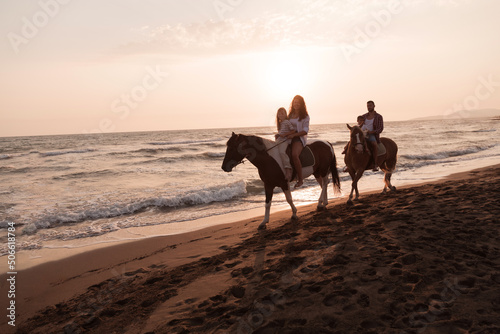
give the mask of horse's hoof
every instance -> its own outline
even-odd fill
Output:
[[[258,226],[258,230],[263,230],[267,229],[267,228],[266,224],[261,224]]]
[[[390,188],[392,189],[390,190],[395,192],[396,191],[396,187],[394,186],[393,186]]]
[[[298,221],[298,216],[296,215],[292,215],[291,220],[294,221]]]
[[[348,206],[352,206],[353,204],[353,202],[350,198],[347,202],[347,203]]]
[[[317,211],[325,211],[326,209],[326,207],[324,206],[319,206],[318,204],[317,209]]]

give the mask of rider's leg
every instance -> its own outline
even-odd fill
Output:
[[[344,148],[344,149],[341,154],[345,154],[347,151],[349,145],[349,141]]]
[[[371,141],[370,144],[372,148],[373,160],[374,164],[373,167],[373,171],[377,171],[378,169],[377,159],[378,153],[378,145],[376,141]]]
[[[283,166],[285,170],[285,178],[288,183],[291,179],[292,173],[292,167],[290,163],[290,159],[286,153],[286,151],[288,144],[283,143],[278,146],[279,147],[279,151],[283,164]]]
[[[301,164],[299,156],[303,148],[302,142],[300,140],[292,142],[292,160],[295,168],[297,172],[297,183],[294,187],[300,187],[303,183],[302,167]]]
[[[378,166],[376,162],[377,162],[378,150],[377,142],[375,136],[372,134],[370,134],[367,138],[367,142],[369,143],[369,147],[372,154],[373,161],[373,165],[369,168],[372,168],[374,172],[378,170],[377,166]]]

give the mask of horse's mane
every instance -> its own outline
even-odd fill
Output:
[[[266,139],[256,135],[254,135],[236,134],[229,139],[227,143],[228,146],[233,145],[235,141],[239,141],[237,140],[242,137],[240,136],[246,137],[247,141],[252,142],[265,149],[268,145],[274,143],[272,140]]]

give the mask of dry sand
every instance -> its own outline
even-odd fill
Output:
[[[451,176],[442,181],[402,188],[387,195],[361,193],[361,202],[349,207],[342,198],[329,205],[327,211],[315,212],[313,206],[299,208],[299,222],[289,221],[290,211],[273,214],[267,230],[258,232],[256,228],[262,217],[174,236],[153,238],[96,250],[24,270],[17,275],[17,306],[16,331],[22,333],[354,333],[500,333],[500,238],[499,234],[500,196],[500,165]],[[1,278],[1,306],[5,311],[6,279],[4,274]],[[2,333],[14,332],[3,315],[0,324]]]

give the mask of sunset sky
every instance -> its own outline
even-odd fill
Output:
[[[312,124],[355,122],[356,116],[366,111],[366,100],[374,100],[385,121],[395,121],[433,115],[445,115],[457,110],[500,108],[500,0],[375,0],[371,1],[351,0],[182,0],[3,0],[0,5],[1,34],[0,49],[0,136],[240,127],[272,125],[277,108],[288,107],[294,95],[299,94],[305,98]]]

